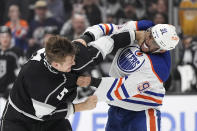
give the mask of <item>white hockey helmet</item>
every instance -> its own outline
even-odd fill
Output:
[[[152,35],[155,41],[160,47],[160,49],[165,50],[171,50],[175,48],[179,41],[179,38],[176,32],[176,28],[172,25],[166,24],[158,24],[151,28]]]

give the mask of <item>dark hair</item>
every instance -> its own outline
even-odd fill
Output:
[[[46,47],[45,49],[46,53],[46,57],[49,63],[54,62],[60,62],[60,63],[64,61],[66,57],[67,56],[71,56],[75,55],[77,50],[75,46],[68,39],[64,37],[56,36],[51,36],[46,42]]]

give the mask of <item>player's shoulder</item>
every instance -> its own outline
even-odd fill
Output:
[[[37,72],[40,72],[41,73],[43,67],[44,67],[39,61],[35,61],[29,60],[28,62],[24,64],[21,70],[25,73],[23,74],[29,74],[27,75],[33,74]]]
[[[34,53],[30,59],[26,62],[22,68],[22,69],[25,73],[32,74],[39,72],[42,73],[45,68],[43,63],[42,60],[42,55],[45,55],[43,54],[45,51],[44,47],[43,49],[41,49]]]
[[[149,54],[147,55],[150,61],[152,68],[154,72],[159,78],[161,81],[165,82],[168,78],[170,74],[171,60],[170,52],[168,50],[167,52],[159,54]]]

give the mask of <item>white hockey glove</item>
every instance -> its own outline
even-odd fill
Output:
[[[112,24],[97,24],[99,25],[95,25],[91,27],[89,27],[85,30],[84,34],[88,34],[92,36],[91,37],[95,40],[96,40],[101,37],[104,36],[114,34],[116,30],[116,25]]]
[[[109,36],[104,36],[102,37],[97,40],[90,43],[90,46],[92,46],[98,49],[101,53],[103,57],[104,60],[106,56],[106,55],[112,52],[114,45],[114,40]]]

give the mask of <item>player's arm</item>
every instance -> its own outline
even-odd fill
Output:
[[[88,35],[89,36],[94,40],[96,40],[103,36],[105,36],[110,35],[113,40],[114,40],[113,49],[112,53],[116,53],[117,50],[121,48],[123,48],[131,44],[132,42],[133,44],[135,39],[136,41],[136,32],[134,31],[144,30],[148,29],[150,27],[154,26],[154,24],[152,21],[146,20],[143,20],[139,21],[129,21],[126,23],[122,25],[106,24],[101,24],[95,25],[86,29],[86,30],[84,33],[84,35]],[[90,42],[89,44],[91,44]]]
[[[102,37],[95,41],[91,42],[91,44],[90,46],[86,46],[86,42],[87,43],[91,40],[85,40],[88,38],[87,35],[85,39],[82,37],[81,39],[77,40],[74,41],[74,43],[78,49],[75,59],[76,64],[72,67],[72,70],[80,73],[86,71],[91,67],[96,65],[103,61],[108,53],[110,53],[113,48],[113,44],[114,42],[112,38],[108,36],[106,36]]]
[[[87,28],[85,32],[83,33],[86,34],[92,37],[93,40],[96,40],[103,36],[115,34],[125,32],[132,30],[134,31],[145,30],[149,28],[150,27],[154,26],[154,23],[152,21],[146,20],[142,20],[138,21],[129,21],[124,24],[120,25],[110,24],[98,24]]]
[[[139,95],[145,94],[150,92],[154,90],[156,88],[163,88],[162,83],[152,74],[140,73],[137,75],[132,75],[124,77],[119,78],[109,77],[96,78],[84,77],[79,77],[77,83],[79,86],[81,85],[85,87],[86,86],[89,84],[89,86],[92,86],[97,88],[95,95],[97,95],[99,101],[109,101],[120,100],[124,100],[128,98],[135,97],[139,97]]]
[[[86,110],[90,110],[95,108],[97,103],[97,96],[93,95],[93,96],[88,97],[88,99],[84,102],[78,104],[74,104],[74,108],[75,112],[85,111]]]
[[[119,49],[125,47],[135,40],[135,32],[132,30],[145,29],[152,25],[152,23],[153,22],[144,20],[145,21],[130,21],[122,26],[121,28],[116,25],[112,24],[101,24],[97,25],[87,28],[87,29],[80,39],[74,40],[73,42],[78,48],[79,49],[77,54],[76,55],[76,65],[71,69],[73,70],[80,73],[88,70],[88,68],[96,65],[103,61],[107,54],[112,53],[110,52],[115,52]],[[104,35],[109,35],[113,33],[114,35],[110,37]],[[110,31],[109,29],[110,26]]]
[[[104,58],[105,60],[106,55],[112,52],[116,52],[119,49],[125,47],[135,40],[135,32],[132,30],[128,31],[130,32],[124,32],[116,34],[115,34],[112,36],[104,36],[92,42],[87,46],[87,43],[93,39],[89,37],[91,36],[89,35],[83,35],[87,37],[77,40],[74,41],[74,44],[78,47],[78,51],[76,55],[76,61],[75,59],[76,64],[72,68],[73,71],[78,72],[83,72],[88,70],[88,68],[96,65],[103,61]],[[89,41],[86,41],[86,39],[89,39]]]

